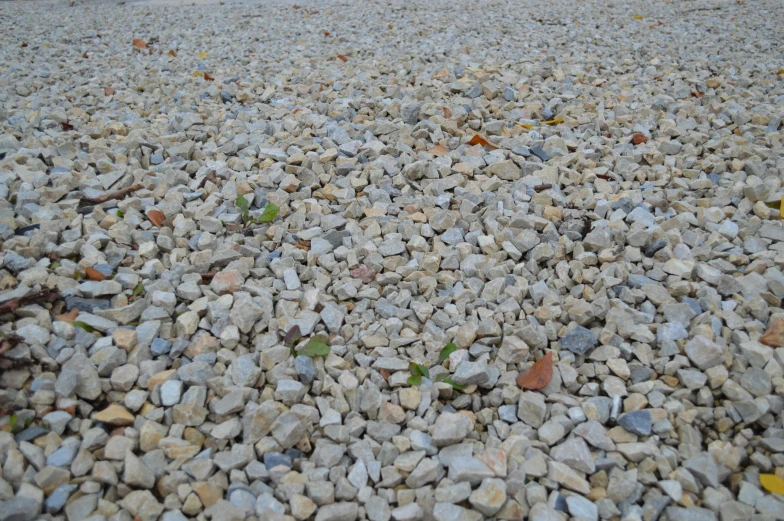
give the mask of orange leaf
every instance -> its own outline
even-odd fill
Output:
[[[635,133],[632,137],[632,141],[634,145],[638,145],[640,144],[647,143],[648,139],[644,134],[640,133]]]
[[[104,93],[105,96],[110,96],[114,94],[116,90],[110,87],[106,87],[108,88],[105,88]]]
[[[324,31],[324,36],[326,37],[330,36],[330,32],[328,31]]]
[[[176,57],[177,55],[176,51],[172,50],[169,50],[167,54],[168,56],[172,57]]]
[[[440,157],[448,154],[448,150],[442,145],[438,144],[428,151],[431,155],[432,154],[437,157]]]
[[[206,81],[212,81],[215,79],[209,73],[205,72],[203,76]]]
[[[347,62],[348,60],[348,58],[346,56],[342,55],[338,55],[337,58],[344,62]]]
[[[141,39],[133,39],[133,47],[141,49],[143,49],[147,48],[147,42]]]
[[[55,318],[56,321],[60,321],[69,323],[73,323],[78,315],[80,310],[74,308],[69,312],[64,314],[58,315]]]
[[[552,352],[548,352],[525,373],[519,375],[516,381],[519,387],[530,390],[538,390],[542,389],[548,385],[553,375],[553,357]]]
[[[393,27],[393,25],[392,24],[388,24],[388,29],[392,29]]]
[[[102,281],[106,278],[105,277],[101,272],[91,267],[87,267],[89,268],[86,268],[86,276],[92,281]]]
[[[479,134],[475,134],[472,138],[467,144],[472,146],[476,145],[480,145],[484,147],[499,148],[497,145],[495,145]]]
[[[147,212],[147,216],[153,224],[154,224],[158,227],[160,227],[166,219],[165,215],[161,211],[157,209],[152,209]]]

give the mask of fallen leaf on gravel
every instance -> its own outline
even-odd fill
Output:
[[[86,275],[89,280],[94,281],[102,281],[106,278],[101,272],[89,266],[86,270]]]
[[[348,58],[346,56],[342,55],[338,55],[337,58],[344,62],[347,62],[348,60]]]
[[[553,357],[552,352],[548,352],[525,373],[519,375],[516,380],[517,383],[520,388],[530,390],[540,390],[547,386],[551,379],[553,374]]]
[[[72,125],[67,121],[65,122],[61,122],[61,127],[63,131],[69,131],[74,130],[74,126]]]
[[[550,126],[559,125],[557,124],[563,123],[564,119],[563,117],[558,117],[551,120],[544,121],[544,123]]]
[[[531,124],[526,124],[518,122],[516,122],[516,124],[523,128],[528,130],[533,129],[533,125]]]
[[[773,347],[784,347],[784,318],[778,318],[773,320],[766,332],[758,339],[760,343]]]
[[[431,155],[432,154],[437,157],[448,155],[448,151],[443,145],[439,144],[432,148],[428,151]]]
[[[784,495],[784,479],[776,475],[772,474],[760,474],[759,478],[761,484],[767,491],[778,494]]]
[[[166,219],[165,215],[160,210],[156,209],[152,209],[147,212],[147,216],[153,224],[154,224],[158,227],[160,227]]]
[[[177,55],[176,51],[172,50],[169,50],[167,54],[168,56],[172,57],[176,57]]]
[[[104,95],[106,96],[110,96],[114,94],[116,90],[110,87],[108,87],[104,89]]]
[[[133,39],[133,47],[140,49],[144,49],[147,48],[147,44],[145,40],[139,39]]]
[[[632,141],[634,145],[636,145],[643,144],[648,142],[648,139],[644,134],[640,133],[635,133],[632,137]]]
[[[202,59],[207,57],[208,56],[208,52],[204,51],[202,51],[198,53],[198,57]]]
[[[203,75],[204,79],[207,81],[212,81],[215,79],[209,73],[205,72]]]
[[[641,20],[643,19],[643,16],[639,15],[634,15],[634,19]]]
[[[79,313],[79,309],[73,308],[69,312],[56,316],[55,319],[57,321],[67,322],[72,324],[76,319]]]
[[[700,98],[704,97],[705,93],[702,91],[692,91],[691,94],[694,97],[699,99]]]
[[[472,146],[476,145],[480,145],[484,147],[499,148],[498,146],[490,142],[485,138],[479,134],[475,134],[472,138],[467,144]]]

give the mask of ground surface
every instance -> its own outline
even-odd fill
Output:
[[[5,2],[0,5],[0,423],[0,520],[143,521],[217,520],[436,521],[607,519],[693,521],[782,520],[784,483],[784,231],[777,202],[783,198],[784,12],[776,1],[662,1],[195,2],[152,0],[141,2]],[[303,337],[293,353],[284,336],[297,328]]]

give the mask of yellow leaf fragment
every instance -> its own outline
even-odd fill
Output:
[[[641,20],[643,19],[643,16],[639,15],[634,15],[634,19]]]
[[[198,53],[198,57],[204,59],[202,58],[206,58],[208,56],[208,52],[204,51],[202,51]]]
[[[777,74],[778,75],[784,75],[784,69],[782,69],[778,71]]]
[[[533,128],[533,125],[524,123],[516,122],[516,124],[525,129],[529,130]]]
[[[784,218],[784,196],[782,196],[782,199],[780,205],[780,216],[783,220]]]
[[[760,474],[759,478],[761,484],[767,491],[778,494],[784,495],[784,480],[778,476],[773,474]]]
[[[553,126],[558,124],[563,123],[564,119],[563,117],[558,117],[551,120],[545,121],[544,123],[550,126]]]
[[[203,77],[203,73],[199,71],[195,71],[192,73],[194,77]]]

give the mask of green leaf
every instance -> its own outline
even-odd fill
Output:
[[[84,322],[80,321],[74,321],[72,326],[78,327],[90,333],[95,332],[95,328]]]
[[[457,350],[457,346],[453,343],[449,343],[444,347],[439,355],[438,362],[440,364],[450,356],[454,352]]]
[[[304,347],[298,351],[298,354],[311,357],[316,356],[327,356],[331,351],[331,347],[327,344],[328,338],[324,335],[316,335],[308,341]]]
[[[466,387],[463,385],[457,384],[453,381],[448,373],[442,373],[437,376],[435,381],[438,382],[447,384],[458,390],[462,390]]]
[[[412,375],[421,377],[423,376],[429,379],[430,377],[428,369],[422,364],[417,364],[413,362],[409,364],[409,370]]]
[[[50,266],[50,270],[55,270],[61,266],[61,263],[59,262],[53,262]]]
[[[118,210],[117,211],[116,213],[118,218],[122,219],[124,217],[124,213],[122,211]]]
[[[284,345],[292,346],[302,337],[300,327],[296,325],[289,329],[284,338]]]
[[[24,423],[25,427],[26,428],[30,426],[32,422],[32,418],[31,417],[27,417],[29,418],[26,418]]]
[[[770,208],[775,209],[780,209],[781,205],[781,201],[775,201],[771,202],[765,202],[765,205]]]
[[[445,383],[451,386],[455,389],[457,390],[461,390],[465,388],[465,386],[463,385],[457,384],[450,378],[452,377],[448,377],[440,381],[443,383]]]
[[[249,211],[250,205],[248,200],[243,195],[239,195],[235,202],[235,206],[241,210],[243,222],[247,222],[249,218]]]
[[[256,220],[260,223],[265,223],[273,221],[277,215],[279,211],[279,207],[272,203],[268,203],[262,213]]]
[[[18,416],[15,414],[11,414],[9,418],[9,422],[11,427],[14,428],[18,420]]]
[[[144,287],[142,283],[138,283],[135,287],[132,294],[133,297],[137,297],[143,293],[144,291]]]
[[[422,377],[421,375],[413,375],[409,377],[407,381],[409,385],[416,386],[417,386],[421,383]]]

